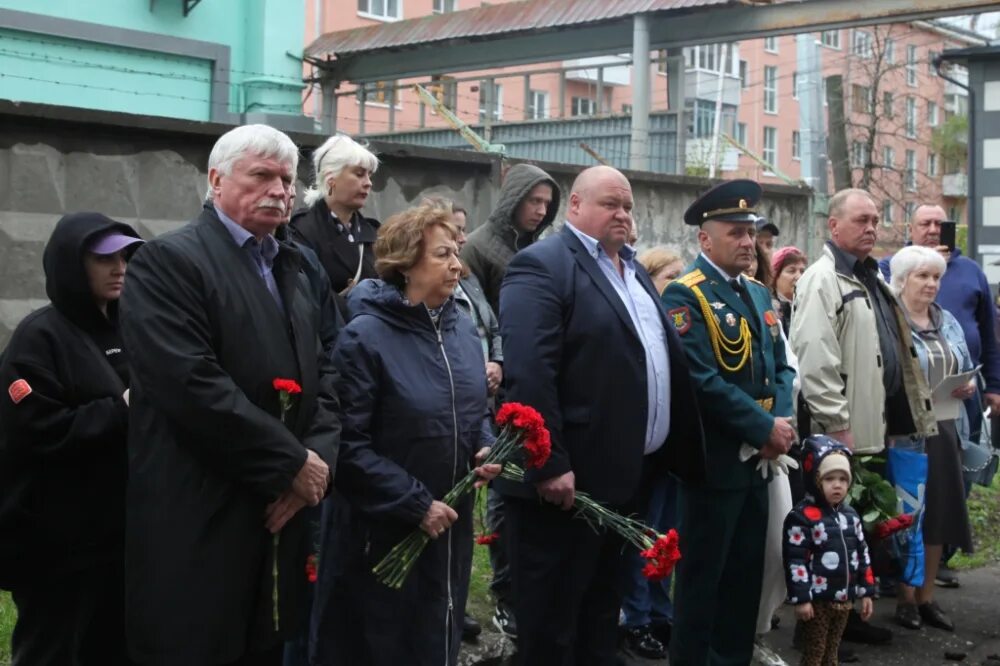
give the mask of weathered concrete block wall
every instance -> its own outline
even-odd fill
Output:
[[[135,226],[148,239],[184,224],[198,213],[206,190],[206,163],[213,142],[227,127],[43,107],[32,111],[0,105],[0,348],[4,347],[12,330],[24,315],[46,303],[41,257],[46,241],[58,218],[68,211],[96,210]],[[496,201],[503,167],[495,156],[390,144],[374,144],[383,162],[374,179],[374,194],[365,214],[384,220],[423,197],[435,194],[460,200],[469,210],[470,227],[485,222]],[[694,230],[682,224],[685,207],[710,184],[702,179],[630,173],[636,202],[635,213],[642,248],[665,243],[692,259],[697,250]],[[781,244],[805,245],[810,203],[806,192],[784,187],[769,189],[763,211],[782,228]],[[292,135],[302,149],[299,192],[311,178],[310,151],[324,140],[322,136]],[[578,167],[539,164],[553,175],[564,191],[563,208]]]

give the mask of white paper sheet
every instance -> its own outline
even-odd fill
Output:
[[[963,406],[963,401],[953,397],[951,394],[955,389],[963,387],[975,378],[981,367],[977,366],[974,370],[946,377],[933,389],[932,398],[935,417],[937,421],[957,419]]]

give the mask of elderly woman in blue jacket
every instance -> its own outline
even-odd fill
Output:
[[[968,421],[963,408],[958,419],[938,420],[938,435],[918,440],[895,440],[893,446],[925,451],[928,457],[928,470],[922,527],[925,547],[925,566],[924,585],[917,589],[904,585],[897,605],[896,622],[905,628],[918,629],[924,624],[949,631],[954,631],[954,624],[934,600],[935,580],[944,544],[950,544],[971,553],[972,539],[965,499],[961,454],[961,440],[968,437]],[[907,246],[891,259],[892,284],[906,313],[921,366],[929,385],[933,388],[945,377],[971,370],[973,366],[962,328],[953,315],[939,306],[935,301],[946,265],[942,256],[934,250],[920,246]],[[963,400],[975,394],[975,383],[971,382],[951,393],[953,397]]]
[[[476,466],[492,441],[487,419],[487,385],[481,343],[470,319],[458,313],[452,294],[463,272],[450,211],[429,204],[399,213],[380,228],[376,245],[376,268],[382,279],[362,281],[349,295],[350,321],[340,335],[335,351],[343,431],[334,486],[350,506],[342,552],[321,555],[321,565],[332,556],[340,573],[324,606],[329,616],[317,630],[318,664],[456,664],[473,548],[473,499],[469,496],[454,510],[439,500],[473,466],[485,481],[499,474],[499,465]],[[400,590],[394,590],[376,581],[371,570],[408,532],[420,528],[432,538]]]

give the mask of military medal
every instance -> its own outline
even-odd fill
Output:
[[[710,304],[713,309],[718,310],[719,310],[725,307],[723,303],[721,302],[713,302]]]
[[[727,313],[725,319],[727,325],[732,327],[736,325],[736,319],[734,313]]]

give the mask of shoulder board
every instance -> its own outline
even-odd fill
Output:
[[[700,269],[696,269],[680,277],[675,281],[687,287],[694,287],[707,279]]]
[[[749,282],[754,283],[762,287],[767,288],[765,284],[755,279],[755,278],[744,275],[744,278]]]

